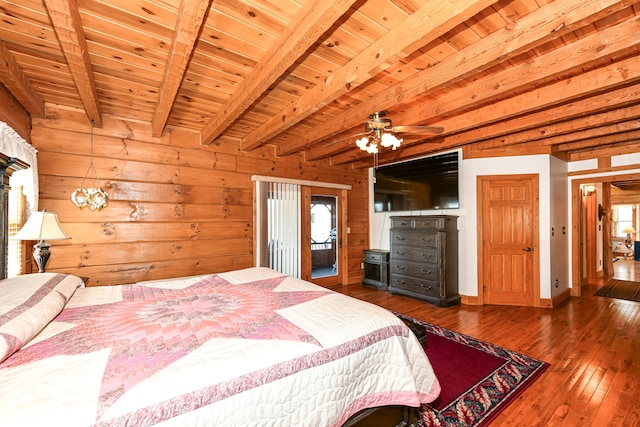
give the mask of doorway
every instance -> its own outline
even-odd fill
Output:
[[[302,232],[302,278],[323,286],[333,286],[345,283],[347,253],[342,247],[345,240],[345,231],[342,225],[347,222],[344,217],[346,209],[346,191],[340,189],[302,186],[302,216],[301,220]]]
[[[310,207],[310,234],[312,279],[334,276],[338,276],[338,266],[337,215],[337,209],[338,203],[337,196],[316,195],[312,195]]]
[[[603,259],[603,270],[598,280],[602,283],[615,276],[614,249],[617,243],[612,237],[612,228],[613,224],[611,187],[612,183],[624,183],[628,185],[640,185],[640,173],[620,173],[615,175],[576,179],[572,181],[572,233],[571,256],[573,261],[571,269],[572,279],[571,296],[582,296],[582,286],[587,285],[594,279],[589,277],[588,272],[594,269],[592,263],[596,263],[598,259]],[[585,229],[590,227],[588,219],[590,215],[596,215],[601,218],[603,231],[602,236],[601,254],[593,251],[594,244],[588,247],[584,243]],[[587,185],[598,187],[601,194],[600,202],[590,206],[591,214],[587,212],[583,201],[585,197],[585,189]],[[637,233],[634,238],[638,240]]]
[[[346,249],[342,250],[347,241],[349,228],[343,226],[347,221],[347,193],[352,187],[347,185],[258,176],[253,176],[255,212],[255,265],[269,267],[288,275],[310,281],[322,286],[330,286],[348,283],[348,254]],[[317,252],[316,257],[317,274],[313,274],[312,252]],[[312,237],[312,217],[315,224]],[[324,267],[321,274],[319,267]]]

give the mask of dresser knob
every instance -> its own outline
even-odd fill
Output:
[[[427,270],[421,269],[422,272],[428,274],[432,273],[432,270]]]
[[[427,290],[431,290],[432,289],[432,285],[424,286],[426,285],[421,285],[421,287],[427,289]]]
[[[404,270],[405,268],[405,267],[400,265],[396,265],[396,268],[400,270]]]

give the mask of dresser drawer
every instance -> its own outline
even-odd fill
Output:
[[[446,225],[445,222],[445,218],[439,217],[422,217],[414,219],[414,229],[422,230],[427,229],[444,229]]]
[[[437,264],[418,263],[405,261],[401,261],[393,260],[390,265],[390,273],[414,277],[416,278],[434,281],[438,281],[438,268]]]
[[[391,229],[416,229],[420,230],[429,229],[444,229],[446,225],[446,219],[442,217],[391,217]]]
[[[364,261],[367,262],[377,263],[388,262],[389,255],[389,251],[382,251],[364,250],[365,254]]]
[[[439,295],[438,288],[438,284],[435,282],[392,274],[389,286],[397,289],[420,294],[425,296],[438,297]]]
[[[432,263],[437,263],[438,259],[438,250],[434,247],[424,247],[426,248],[394,245],[391,254],[391,260],[405,260]]]
[[[413,229],[414,219],[410,217],[391,217],[390,221],[390,228],[393,229]]]
[[[392,245],[398,244],[403,245],[411,245],[423,247],[433,246],[434,248],[438,243],[438,232],[427,232],[417,233],[412,231],[398,230],[391,230],[391,241]]]

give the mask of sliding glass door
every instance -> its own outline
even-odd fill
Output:
[[[342,246],[346,238],[344,227],[346,209],[347,188],[326,188],[276,180],[272,181],[256,179],[255,194],[256,211],[255,236],[256,266],[266,266],[291,276],[314,282],[323,286],[330,286],[346,283],[347,279],[346,261],[348,256]]]
[[[256,224],[257,229],[256,236],[256,265],[269,267],[282,273],[295,277],[301,277],[300,238],[300,185],[278,182],[258,182],[256,186],[257,219]]]

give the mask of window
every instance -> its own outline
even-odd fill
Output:
[[[256,180],[256,265],[269,267],[284,274],[299,278],[301,265],[300,252],[300,185],[292,183],[260,180]]]
[[[9,238],[7,248],[7,277],[14,277],[24,273],[25,260],[27,259],[24,242],[13,238],[13,237],[22,227],[26,221],[26,198],[23,192],[23,182],[30,179],[30,171],[26,170],[22,170],[14,173],[10,178],[10,184],[8,206],[8,236]]]
[[[1,261],[0,266],[0,278],[4,278],[9,277],[9,264],[13,267],[12,272],[19,271],[22,264],[22,246],[21,242],[12,242],[11,235],[17,232],[22,223],[16,223],[16,214],[12,220],[10,213],[10,177],[17,171],[26,169],[29,166],[15,158],[0,154],[0,257]],[[24,203],[21,208],[24,212]],[[17,258],[15,258],[18,253],[21,255]],[[14,203],[14,209],[16,208]]]
[[[632,205],[615,205],[612,207],[613,213],[613,218],[614,228],[613,226],[614,237],[618,237],[627,238],[627,233],[623,231],[629,227],[635,227],[634,222],[634,215],[635,207]]]
[[[10,270],[12,274],[20,274],[23,264],[22,249],[25,245],[21,242],[13,242],[10,238],[21,226],[24,221],[24,213],[38,208],[38,181],[37,160],[36,156],[37,150],[26,141],[4,122],[0,122],[0,275],[0,279],[8,276]],[[13,194],[9,194],[11,185],[16,187]],[[26,196],[22,196],[18,187],[22,189]]]

